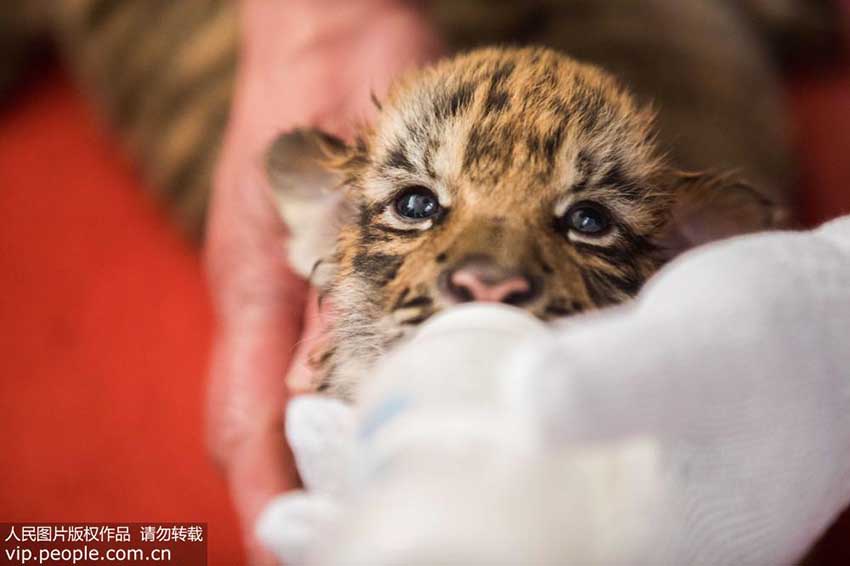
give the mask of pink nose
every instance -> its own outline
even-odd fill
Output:
[[[454,271],[450,276],[450,280],[452,291],[456,298],[462,301],[492,302],[496,303],[519,302],[531,296],[531,285],[527,278],[518,275],[502,276],[496,276],[488,270],[473,266],[468,266]]]

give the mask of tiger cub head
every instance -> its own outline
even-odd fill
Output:
[[[602,71],[544,48],[477,50],[404,77],[392,87],[373,126],[363,130],[350,145],[320,132],[303,130],[281,135],[268,151],[267,168],[279,209],[290,231],[288,250],[291,266],[314,282],[333,307],[333,324],[314,360],[320,376],[316,386],[338,396],[350,398],[358,381],[384,349],[441,309],[468,301],[501,302],[519,307],[546,321],[629,300],[665,261],[684,249],[713,239],[770,227],[778,221],[777,210],[758,193],[729,176],[681,172],[669,166],[655,140],[652,111],[641,108],[616,80]]]

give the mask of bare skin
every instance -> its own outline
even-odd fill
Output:
[[[297,485],[297,476],[283,439],[284,405],[293,390],[283,382],[289,368],[293,368],[294,388],[308,381],[303,375],[307,364],[299,361],[298,342],[309,343],[317,333],[315,312],[303,313],[308,301],[308,285],[286,266],[281,246],[287,232],[270,202],[260,156],[277,133],[300,126],[319,127],[346,138],[352,124],[371,118],[370,92],[381,95],[394,75],[432,59],[439,53],[439,42],[420,14],[410,4],[395,0],[293,0],[285,3],[262,0],[242,0],[243,54],[232,116],[216,176],[206,251],[208,276],[218,324],[210,371],[209,406],[209,447],[225,472],[253,563],[273,562],[253,538],[254,521],[270,498]]]

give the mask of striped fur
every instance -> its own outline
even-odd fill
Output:
[[[237,61],[238,41],[234,3],[227,0],[198,0],[176,2],[169,0],[48,0],[58,7],[52,14],[52,24],[60,34],[64,52],[85,88],[99,103],[109,121],[121,134],[156,189],[188,233],[198,240],[201,235],[216,153],[226,125]]]
[[[116,132],[178,224],[196,242],[201,240],[213,168],[228,117],[238,56],[237,3],[224,0],[8,0],[0,10],[0,15],[9,15],[14,25],[15,53],[25,54],[24,44],[36,37],[51,35],[82,88],[93,101],[105,122]],[[13,69],[8,69],[7,78],[0,71],[0,78],[11,88]]]

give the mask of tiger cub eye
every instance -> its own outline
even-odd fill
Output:
[[[592,236],[600,236],[607,232],[611,225],[611,217],[609,212],[599,204],[583,202],[572,206],[566,213],[563,218],[562,226],[566,229],[574,231],[583,235]]]
[[[406,189],[395,201],[395,210],[401,216],[413,220],[423,220],[432,217],[440,211],[440,205],[437,196],[430,190],[424,187],[417,186]]]

